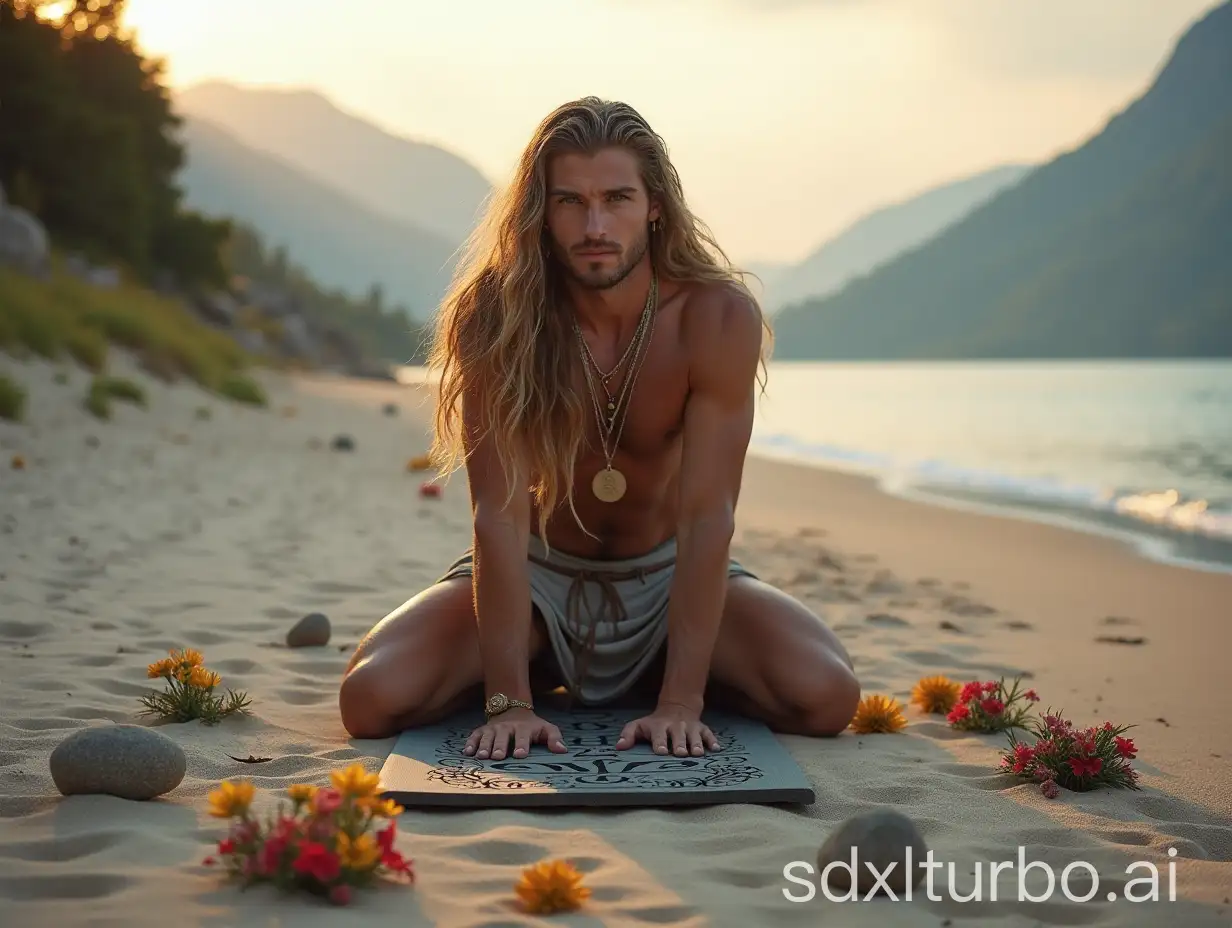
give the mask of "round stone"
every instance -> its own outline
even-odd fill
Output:
[[[175,741],[155,730],[137,725],[118,724],[94,726],[76,731],[67,737],[52,751],[49,761],[51,775],[57,788],[63,795],[86,794],[105,794],[131,800],[148,800],[171,791],[180,784],[186,772],[186,760],[183,750]]]
[[[920,864],[926,861],[928,849],[915,823],[908,817],[892,809],[877,809],[854,816],[841,823],[820,847],[817,859],[817,876],[833,895],[843,895],[851,890],[853,875],[857,892],[863,897],[875,889],[881,895],[887,886],[898,898],[902,898],[909,886],[917,886],[926,872]]]
[[[286,643],[289,648],[320,646],[328,644],[331,634],[331,626],[328,617],[321,613],[315,612],[302,617],[286,634]]]

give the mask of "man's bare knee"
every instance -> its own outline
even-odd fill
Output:
[[[339,707],[342,724],[352,737],[364,739],[375,739],[393,735],[399,708],[387,674],[382,675],[380,666],[369,657],[356,662],[343,679],[339,689]],[[400,702],[406,702],[404,694]],[[405,684],[400,688],[405,692]]]
[[[787,724],[795,733],[815,737],[831,737],[842,733],[849,725],[857,709],[861,693],[861,687],[854,673],[840,657],[836,655],[822,668],[815,668],[810,678],[798,677],[791,692],[785,693]]]

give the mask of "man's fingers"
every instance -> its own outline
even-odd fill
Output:
[[[521,759],[527,756],[530,750],[530,744],[534,730],[530,725],[516,725],[513,730],[514,740],[513,757]]]
[[[639,731],[641,726],[639,721],[634,721],[626,724],[622,730],[616,745],[617,749],[624,749],[633,746],[636,742]]]
[[[480,730],[481,734],[477,755],[478,758],[486,758],[490,756],[494,737],[494,731],[491,726],[485,726]]]
[[[480,740],[484,729],[480,728],[472,732],[464,747],[464,754],[471,755],[475,753],[479,746]]]
[[[702,737],[703,742],[706,748],[712,751],[720,751],[720,745],[713,733],[707,726],[703,725],[701,729]]]
[[[507,753],[511,732],[510,727],[506,724],[499,724],[495,726],[495,733],[492,748],[492,758],[496,760],[503,759]]]
[[[689,727],[683,722],[677,722],[671,726],[670,730],[673,753],[678,756],[685,756],[689,753],[688,740],[688,733]]]
[[[551,751],[558,753],[566,753],[568,749],[565,744],[559,728],[551,724],[545,724],[542,730],[543,739]]]
[[[689,729],[688,746],[689,753],[695,756],[702,756],[705,752],[705,746],[703,734],[705,730],[704,726],[698,725],[690,725]]]
[[[656,754],[665,754],[669,753],[668,740],[668,726],[661,724],[655,724],[649,734],[652,742],[653,748]]]

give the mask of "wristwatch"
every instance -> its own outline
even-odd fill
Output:
[[[485,701],[485,714],[488,719],[515,707],[533,709],[533,705],[528,702],[511,698],[502,693],[494,693]]]

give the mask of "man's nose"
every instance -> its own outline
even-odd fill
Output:
[[[599,205],[593,205],[588,210],[586,232],[588,236],[596,239],[603,238],[605,234],[608,216],[605,210]]]

